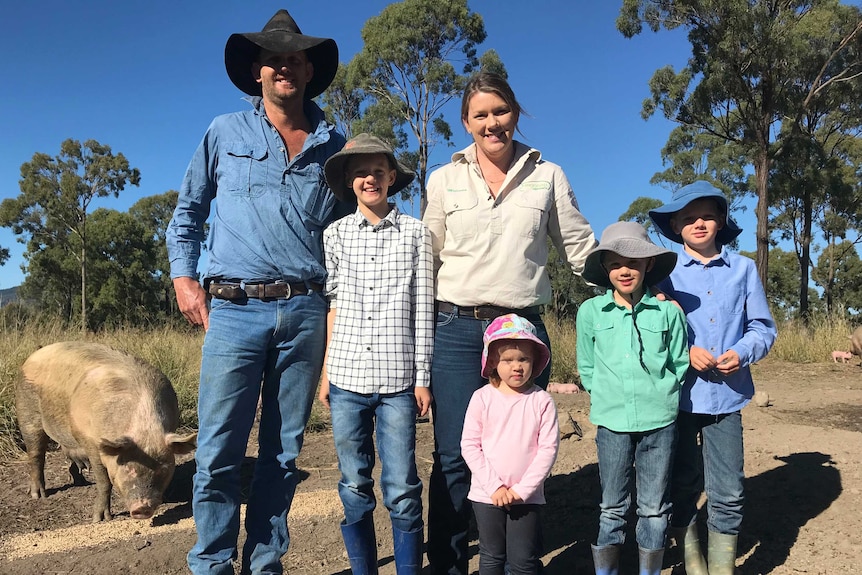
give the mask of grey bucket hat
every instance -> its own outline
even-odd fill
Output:
[[[389,187],[387,195],[391,196],[402,190],[412,182],[415,177],[414,172],[405,166],[395,158],[393,150],[388,144],[379,138],[367,133],[362,133],[350,139],[340,151],[332,155],[326,162],[324,166],[324,172],[327,183],[337,199],[344,201],[353,198],[352,186],[345,179],[345,166],[350,156],[362,154],[384,154],[388,159],[390,164],[396,171],[396,177],[394,183]],[[346,190],[350,190],[349,196]]]
[[[684,243],[680,234],[674,232],[670,221],[674,213],[682,209],[694,200],[705,198],[713,198],[718,202],[725,214],[726,220],[723,227],[717,232],[716,241],[723,246],[730,243],[741,234],[742,230],[728,214],[728,202],[722,191],[706,181],[700,180],[678,189],[674,192],[670,203],[649,211],[650,218],[662,235],[677,243]]]
[[[653,286],[670,275],[677,261],[677,253],[656,245],[649,238],[646,230],[640,223],[625,221],[611,224],[603,231],[599,245],[588,254],[582,276],[586,280],[594,284],[608,288],[612,287],[608,274],[602,264],[602,257],[604,252],[613,252],[627,258],[655,258],[655,262],[651,270],[647,271],[644,282],[646,286]]]
[[[241,33],[232,34],[228,39],[225,48],[225,65],[230,80],[244,93],[254,96],[261,96],[262,92],[252,73],[252,65],[256,60],[261,49],[282,53],[304,51],[314,68],[312,77],[305,89],[304,98],[310,100],[323,92],[330,84],[334,78],[338,67],[338,49],[335,40],[304,35],[288,12],[282,8],[268,21],[261,32]]]

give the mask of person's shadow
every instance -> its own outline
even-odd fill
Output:
[[[547,502],[542,511],[542,529],[545,554],[557,552],[545,565],[542,575],[569,575],[573,573],[589,573],[593,571],[590,545],[595,539],[598,528],[599,507],[601,492],[597,463],[591,463],[569,474],[551,476],[546,480],[544,488]]]
[[[753,548],[754,551],[739,568],[739,573],[743,575],[768,574],[785,562],[801,528],[811,519],[819,515],[837,499],[842,490],[840,473],[829,455],[818,452],[803,452],[775,458],[786,464],[746,480],[744,517],[739,538],[737,556],[743,556]]]

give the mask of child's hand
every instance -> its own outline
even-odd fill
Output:
[[[318,398],[321,403],[328,409],[330,409],[329,395],[329,391],[330,385],[327,374],[325,372],[321,375],[320,388]]]
[[[512,499],[508,489],[504,486],[500,486],[491,496],[492,503],[496,506],[500,507],[504,507],[508,509],[510,504],[512,503]]]
[[[418,414],[421,417],[426,415],[432,403],[432,395],[429,388],[425,387],[415,387],[414,392]]]
[[[716,359],[705,349],[696,346],[692,346],[689,351],[690,363],[694,369],[700,372],[706,372],[716,367],[717,363]]]
[[[511,499],[511,503],[514,504],[523,503],[523,500],[517,492],[516,493],[512,488],[508,489],[508,493]]]
[[[721,373],[727,375],[729,375],[739,370],[740,366],[740,359],[736,351],[729,350],[718,357],[715,369]]]

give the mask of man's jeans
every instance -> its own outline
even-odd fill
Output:
[[[652,550],[663,549],[671,512],[670,493],[670,476],[676,439],[676,427],[673,423],[665,427],[645,432],[615,432],[599,425],[596,438],[602,495],[597,546],[620,545],[625,542],[626,519],[631,503],[632,474],[636,475],[637,509],[638,519],[636,529],[637,544],[643,549]]]
[[[466,574],[468,569],[467,540],[471,507],[467,499],[470,486],[469,470],[461,455],[460,444],[466,410],[473,393],[488,382],[481,377],[481,361],[484,332],[491,320],[480,320],[440,312],[437,316],[434,354],[432,364],[433,423],[435,440],[432,470],[429,485],[428,530],[428,557],[432,573]],[[551,349],[545,326],[540,316],[528,316],[529,320],[536,326],[538,337]],[[536,384],[546,389],[550,374],[550,366],[536,379]]]
[[[330,385],[330,401],[332,428],[342,477],[337,488],[344,507],[346,525],[350,525],[371,516],[376,504],[373,488],[372,470],[375,463],[373,435],[376,421],[376,439],[381,462],[381,486],[385,505],[389,511],[393,527],[405,532],[411,532],[422,528],[421,482],[418,477],[415,459],[415,432],[416,404],[413,388],[393,394],[360,394]]]
[[[192,503],[198,538],[188,556],[189,567],[195,575],[233,575],[232,559],[236,559],[240,517],[240,472],[259,399],[261,403],[258,456],[249,494],[245,524],[247,536],[242,559],[243,572],[282,574],[281,557],[287,552],[289,541],[286,519],[298,481],[295,459],[299,453],[320,373],[325,343],[326,302],[320,294],[312,293],[285,300],[213,301],[203,349],[198,404],[199,429]]]
[[[674,465],[672,491],[674,527],[685,527],[695,521],[700,493],[706,490],[708,517],[707,524],[709,531],[722,534],[737,535],[742,521],[744,497],[743,489],[744,477],[743,432],[740,412],[720,415],[709,415],[680,412],[678,418],[679,441]]]

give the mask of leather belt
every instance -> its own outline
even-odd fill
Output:
[[[285,282],[281,281],[253,283],[246,283],[221,280],[214,280],[209,282],[208,291],[214,298],[232,300],[252,298],[257,299],[289,299],[295,296],[307,294],[309,290],[317,292],[322,291],[322,285],[314,282]]]
[[[543,311],[543,306],[539,305],[520,309],[513,309],[490,305],[468,306],[460,306],[444,301],[437,301],[437,311],[445,313],[455,313],[460,317],[469,317],[481,320],[491,320],[502,315],[513,313],[522,316],[535,316],[540,315]]]

